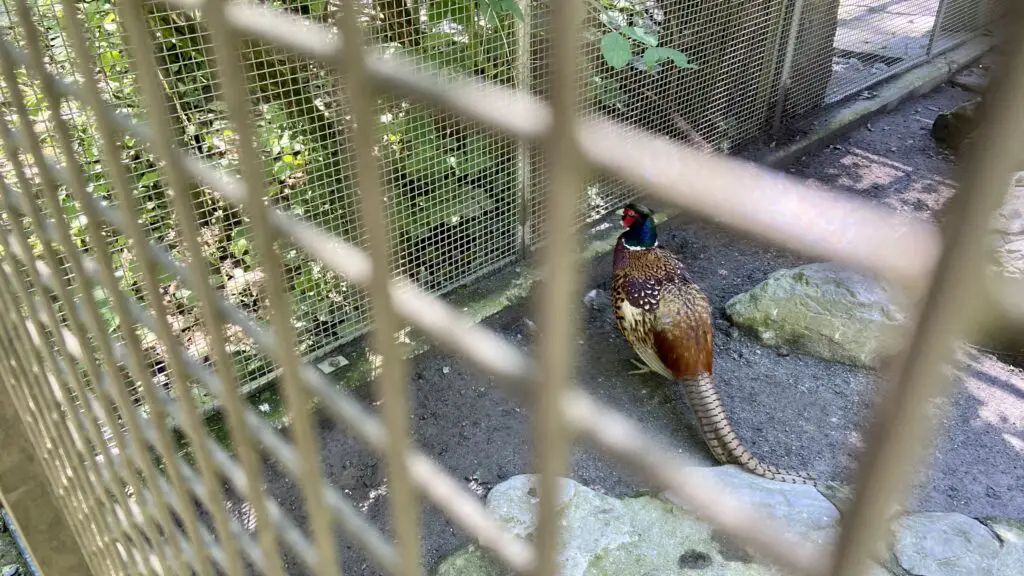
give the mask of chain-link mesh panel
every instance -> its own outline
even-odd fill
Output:
[[[872,97],[871,87],[983,34],[991,32],[989,27],[1006,5],[998,0],[904,0],[900,1],[872,0],[863,1],[831,0],[826,1],[794,0],[793,5],[799,6],[801,14],[798,26],[790,37],[792,74],[786,79],[788,86],[780,112],[784,119],[799,119],[819,108],[851,96]]]

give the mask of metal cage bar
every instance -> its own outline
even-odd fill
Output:
[[[346,37],[354,56],[338,63],[347,73],[348,88],[337,95],[347,99],[352,112],[354,140],[356,148],[357,186],[361,191],[361,211],[369,239],[369,250],[374,271],[369,281],[374,321],[374,343],[380,356],[381,370],[376,380],[385,424],[389,432],[385,454],[390,484],[395,489],[390,506],[392,523],[399,548],[401,573],[418,576],[423,572],[420,563],[420,525],[419,502],[410,479],[405,455],[409,445],[409,422],[405,360],[395,340],[400,328],[388,291],[392,259],[391,235],[386,217],[385,200],[381,177],[373,151],[380,136],[375,129],[372,101],[374,95],[368,84],[355,0],[344,0],[338,17],[340,33]]]
[[[76,5],[65,5],[64,17],[82,84],[55,77],[45,64],[27,2],[18,3],[17,16],[27,38],[27,53],[0,39],[0,66],[20,122],[13,130],[0,115],[0,136],[19,187],[3,184],[0,207],[16,229],[0,235],[0,247],[10,258],[0,278],[0,305],[7,313],[1,338],[19,352],[4,354],[0,366],[39,455],[60,455],[43,467],[94,573],[213,573],[242,574],[245,560],[267,574],[281,574],[278,537],[317,575],[338,572],[335,523],[388,574],[420,574],[418,515],[402,513],[419,507],[418,491],[519,573],[554,574],[558,543],[557,477],[564,471],[569,448],[578,437],[682,499],[709,522],[793,574],[863,574],[889,505],[902,499],[908,470],[933,432],[923,399],[945,396],[951,385],[938,374],[958,337],[977,332],[994,304],[1022,317],[1013,295],[1021,283],[979,284],[987,220],[1005,194],[1012,165],[1021,155],[1022,114],[1012,104],[1024,98],[1024,40],[1014,39],[1010,63],[994,89],[981,133],[992,148],[976,153],[963,177],[962,208],[944,251],[934,228],[844,196],[807,188],[791,178],[729,158],[708,155],[601,118],[584,118],[578,110],[578,1],[553,4],[550,25],[556,28],[550,105],[527,94],[427,71],[404,57],[362,50],[354,0],[344,3],[336,34],[329,26],[248,2],[169,0],[172,5],[201,12],[209,28],[230,120],[239,134],[240,176],[211,167],[177,145],[156,63],[143,0],[120,5],[148,113],[146,123],[132,120],[103,101],[88,63],[89,48]],[[926,298],[911,342],[895,373],[896,398],[880,410],[857,485],[858,496],[835,551],[801,542],[691,472],[692,461],[649,437],[640,426],[572,385],[575,292],[578,286],[576,210],[584,172],[591,167],[694,213],[770,243],[879,274]],[[369,101],[378,91],[394,91],[417,98],[526,143],[540,143],[548,153],[543,256],[542,333],[537,365],[515,347],[411,283],[392,280],[391,249]],[[460,485],[409,439],[404,359],[393,338],[404,321],[491,375],[533,409],[535,456],[542,477],[537,547],[509,537]],[[369,253],[294,215],[268,205],[246,97],[241,37],[283,47],[337,69],[348,84],[339,94],[351,107]],[[376,346],[385,364],[376,386],[383,416],[376,417],[299,358],[276,242],[285,238],[372,296]],[[248,213],[259,259],[267,272],[271,314],[266,326],[227,300],[210,284],[189,192],[201,186]],[[322,476],[310,404],[312,400],[387,460],[397,547],[375,529]],[[119,160],[118,139],[135,137],[159,158],[189,257],[187,266],[148,239],[136,219],[131,187]],[[222,336],[227,323],[240,329],[281,366],[294,446],[242,402]],[[85,209],[92,245],[106,248],[101,221],[130,236],[148,278],[144,304],[118,287],[107,249],[85,254],[70,237],[56,190],[65,185]],[[118,197],[117,208],[86,190],[60,107],[62,98],[84,103],[96,118],[106,165]],[[190,356],[169,327],[156,279],[163,271],[196,290],[203,323],[213,336],[213,370]],[[261,490],[258,445],[300,483],[313,542]],[[60,153],[51,159],[37,142],[15,69],[24,66],[41,84]],[[188,384],[194,378],[226,411],[240,464],[205,433]],[[138,342],[142,330],[153,332],[169,351],[174,396],[151,383]],[[259,507],[255,543],[223,508],[220,478]],[[96,288],[108,292],[124,327],[116,337],[105,333],[96,310]],[[184,432],[198,460],[195,471],[175,453],[165,420]],[[145,508],[101,489],[100,478],[128,484]],[[143,390],[143,405],[136,408],[117,377],[126,369]],[[45,262],[36,257],[20,224],[27,217],[41,242]],[[197,518],[195,500],[213,515],[213,531]],[[168,479],[154,465],[148,449],[159,451]],[[76,471],[70,491],[63,489],[65,467]],[[76,282],[67,283],[60,265],[68,259]],[[41,178],[45,212],[30,176]],[[104,440],[99,422],[111,430],[115,450]],[[60,392],[67,383],[81,407]]]

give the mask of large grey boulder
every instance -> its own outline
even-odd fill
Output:
[[[985,520],[986,525],[998,538],[1002,545],[1002,549],[994,564],[992,574],[994,576],[1017,576],[1024,573],[1024,522],[999,519]]]
[[[897,536],[894,551],[897,562],[909,573],[920,576],[972,576],[992,573],[997,559],[1001,554],[1000,543],[990,530],[979,522],[963,515],[952,513],[921,513],[904,517],[898,521],[896,530]]]
[[[994,239],[998,270],[1005,275],[1013,277],[1024,278],[1024,173],[1019,173],[1015,179],[1015,185],[1008,193],[1002,207],[993,219]]]
[[[709,576],[782,576],[782,571],[756,562],[751,556],[685,510],[662,498],[647,496],[617,499],[599,493],[570,480],[563,479],[559,499],[563,545],[559,559],[559,575],[564,576],[636,576],[658,574],[698,573]],[[812,487],[779,483],[756,477],[732,465],[700,470],[736,492],[737,497],[758,507],[785,525],[792,533],[820,543],[831,542],[837,530],[839,515],[835,508]],[[495,486],[488,496],[486,507],[513,535],[531,541],[536,527],[537,475],[520,475]],[[510,573],[475,544],[445,558],[436,571],[437,576],[504,576]],[[888,574],[880,567],[876,566],[875,575]]]
[[[881,359],[897,350],[905,336],[905,304],[901,294],[868,276],[828,263],[814,263],[795,268],[776,271],[752,290],[736,296],[726,304],[726,312],[733,324],[752,332],[764,345],[783,346],[828,360],[864,367],[877,367]]]

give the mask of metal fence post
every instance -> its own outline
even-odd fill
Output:
[[[0,501],[14,522],[34,563],[44,576],[94,576],[64,514],[65,507],[59,506],[29,438],[8,387],[0,384],[0,446],[4,446],[0,453]]]
[[[948,0],[940,0],[929,36],[926,52],[927,56],[932,56],[935,42],[940,32],[944,20],[946,16],[946,11]]]
[[[526,258],[531,246],[532,204],[532,196],[534,185],[533,156],[533,147],[529,142],[519,141],[516,147],[517,153],[517,183],[519,218],[519,233],[518,246],[520,258]],[[521,6],[523,18],[517,27],[516,66],[516,76],[515,83],[518,90],[530,93],[532,88],[532,61],[531,56],[533,32],[533,21],[532,0],[524,0]]]
[[[799,33],[800,23],[802,15],[803,0],[794,0],[794,4],[791,24],[786,45],[782,70],[780,76],[778,91],[772,126],[772,134],[777,137],[781,133],[782,125],[782,115],[786,104],[787,94],[789,88],[792,65],[797,37]]]

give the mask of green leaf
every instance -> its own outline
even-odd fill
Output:
[[[413,238],[420,238],[428,234],[438,225],[444,223],[453,224],[465,218],[478,216],[494,207],[494,203],[486,192],[474,187],[459,187],[442,194],[436,194],[418,199],[401,198],[397,199],[397,223],[404,233]]]
[[[428,6],[428,19],[430,23],[437,23],[449,18],[464,27],[469,27],[472,23],[472,16],[476,2],[473,0],[432,0]]]
[[[517,1],[515,0],[500,0],[500,5],[504,12],[512,13],[515,18],[521,22],[525,22],[525,17]]]
[[[465,152],[459,156],[458,170],[462,173],[468,175],[474,175],[491,167],[495,163],[492,157],[492,152],[496,144],[493,140],[485,136],[479,135],[473,135],[468,138]]]
[[[116,32],[118,27],[116,21],[116,15],[113,11],[104,18],[103,23],[103,27],[109,32]]]
[[[698,67],[689,63],[686,55],[674,49],[661,47],[651,47],[646,50],[643,56],[644,62],[648,69],[665,60],[672,60],[676,66],[682,69],[690,69]]]
[[[615,69],[620,69],[628,63],[631,55],[631,51],[629,43],[627,39],[617,32],[609,32],[603,36],[600,43],[601,53],[608,64]]]
[[[493,26],[498,24],[497,18],[499,3],[500,0],[479,0],[478,4],[478,8],[486,23]]]
[[[658,38],[656,34],[641,27],[635,27],[625,26],[620,29],[622,33],[640,43],[653,47],[657,46],[658,42]]]
[[[242,226],[238,228],[235,228],[232,233],[232,239],[230,247],[233,255],[240,260],[248,251],[249,247],[249,243],[248,239],[249,235],[249,230],[248,226]]]
[[[236,258],[241,259],[245,254],[248,250],[249,247],[248,240],[244,238],[240,238],[235,240],[231,244],[231,249],[232,253]]]
[[[158,172],[155,170],[145,173],[141,178],[139,183],[140,187],[148,186],[154,183],[158,180],[159,176]]]
[[[432,24],[437,23],[443,20],[448,16],[449,10],[450,0],[431,0],[428,4],[427,10],[428,18],[428,22]]]
[[[292,167],[284,162],[277,162],[274,166],[274,176],[279,180],[284,180],[290,175],[292,171]]]

